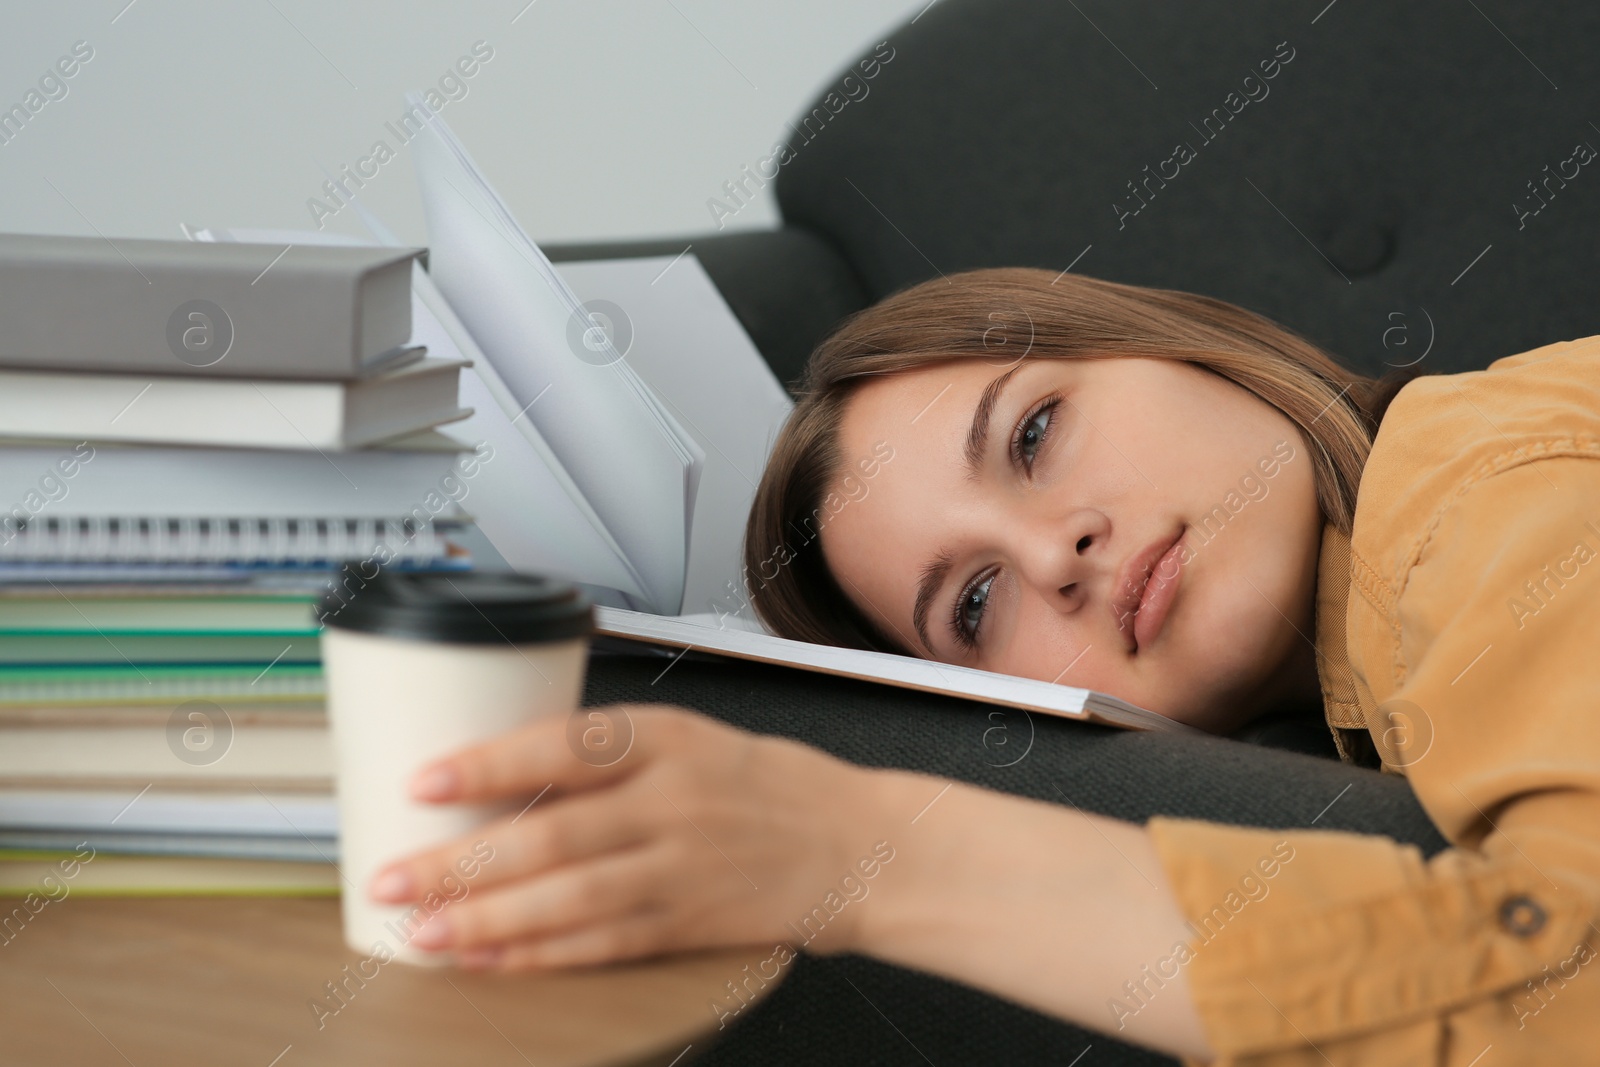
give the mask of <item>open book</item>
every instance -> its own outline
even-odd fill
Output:
[[[445,123],[413,92],[406,99],[427,114],[426,129],[411,143],[430,235],[429,275],[497,373],[519,411],[539,432],[615,545],[629,581],[620,587],[650,610],[672,614],[682,606],[694,504],[706,453],[616,346],[617,324],[583,303],[521,227]]]
[[[1108,695],[1090,690],[894,654],[835,647],[781,638],[755,629],[728,625],[729,616],[703,615],[664,617],[624,609],[597,607],[596,628],[602,634],[692,651],[696,650],[945,695],[1051,715],[1137,730],[1194,732],[1191,728]]]
[[[1101,693],[900,656],[835,648],[777,638],[729,604],[746,606],[740,551],[744,522],[773,441],[793,406],[691,251],[677,257],[553,264],[525,232],[439,116],[413,97],[428,121],[411,143],[430,233],[427,269],[414,272],[414,343],[438,357],[465,359],[460,403],[474,414],[448,431],[474,446],[486,441],[494,450],[463,505],[507,564],[580,582],[595,594],[599,631],[634,642],[717,653],[1133,729],[1187,730],[1170,720]],[[205,231],[200,238],[286,243],[340,238],[265,231]],[[349,205],[381,244],[402,244],[358,199]]]

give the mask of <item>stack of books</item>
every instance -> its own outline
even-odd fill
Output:
[[[338,892],[335,804],[314,601],[331,586],[354,596],[379,568],[462,569],[471,566],[462,500],[481,456],[437,427],[471,415],[457,403],[462,359],[432,357],[411,342],[411,277],[417,250],[216,244],[0,235],[0,895],[39,894],[71,873],[69,892]]]

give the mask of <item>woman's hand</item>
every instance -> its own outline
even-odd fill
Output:
[[[434,899],[409,944],[454,953],[462,966],[514,970],[604,963],[697,948],[763,943],[790,950],[855,951],[960,981],[1108,1033],[1106,1003],[1148,963],[1191,935],[1143,827],[912,773],[858,768],[793,742],[748,734],[686,711],[660,706],[613,706],[546,718],[420,769],[412,794],[433,802],[514,802],[513,812],[462,838],[400,860],[373,878],[372,896],[395,904]],[[1117,1036],[1194,1058],[1211,1056],[1182,970]],[[597,729],[612,740],[598,749],[586,743]]]
[[[603,963],[686,949],[749,943],[810,941],[827,952],[851,947],[862,908],[847,906],[886,859],[873,848],[888,837],[881,776],[790,741],[752,735],[689,712],[657,705],[582,710],[599,728],[632,734],[627,752],[607,767],[582,747],[586,724],[553,715],[422,768],[412,781],[413,796],[431,802],[481,802],[524,798],[535,802],[458,840],[412,855],[379,872],[370,886],[374,898],[395,904],[417,901],[457,874],[461,857],[493,853],[468,882],[469,889],[417,930],[410,944],[429,950],[454,950],[463,966],[509,970]]]

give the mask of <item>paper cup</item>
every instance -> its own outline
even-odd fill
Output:
[[[529,576],[467,573],[450,575],[384,572],[368,582],[350,581],[321,600],[322,651],[335,756],[339,815],[344,939],[351,949],[368,956],[425,964],[453,963],[450,954],[412,948],[409,940],[430,916],[474,892],[486,865],[493,862],[491,848],[464,846],[451,875],[432,887],[421,904],[394,906],[373,901],[366,890],[375,872],[397,858],[468,835],[474,828],[525,805],[526,799],[485,805],[431,804],[411,800],[407,785],[416,770],[434,759],[509,731],[538,716],[570,713],[580,702],[592,616],[590,605],[572,585]]]

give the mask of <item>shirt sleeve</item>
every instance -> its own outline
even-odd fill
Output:
[[[1422,533],[1391,601],[1366,589],[1359,609],[1393,637],[1362,642],[1369,655],[1360,667],[1380,707],[1367,724],[1384,762],[1405,772],[1430,816],[1454,847],[1430,859],[1387,838],[1329,831],[1244,829],[1169,818],[1152,819],[1148,829],[1191,929],[1188,981],[1219,1065],[1438,1064],[1456,1067],[1495,1063],[1576,1063],[1592,1058],[1600,999],[1600,725],[1600,459],[1590,442],[1589,451],[1531,457],[1467,486]],[[1385,663],[1370,663],[1372,649],[1386,647]]]

